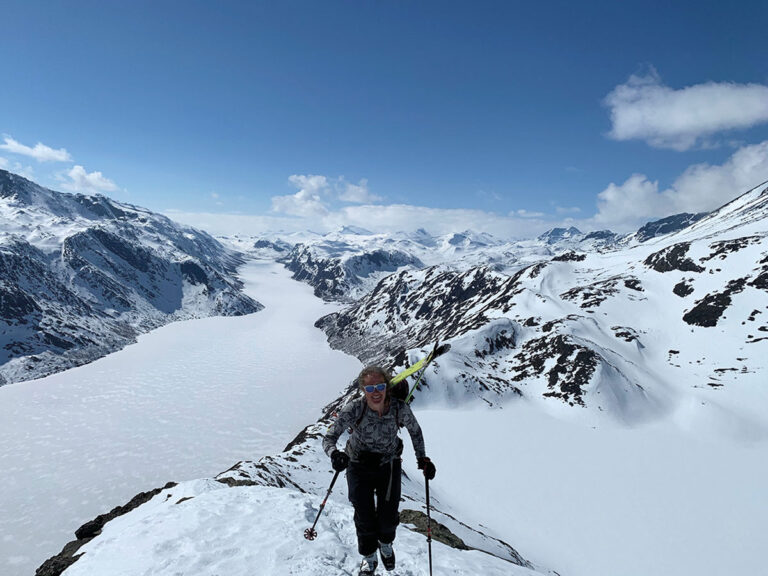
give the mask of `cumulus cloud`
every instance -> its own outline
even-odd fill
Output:
[[[757,84],[716,83],[709,82],[676,90],[663,84],[657,72],[652,69],[644,75],[634,75],[625,83],[614,88],[603,101],[610,110],[612,128],[608,135],[615,140],[643,140],[652,146],[683,151],[695,147],[712,145],[710,138],[723,131],[748,128],[768,121],[768,86]]]
[[[339,200],[346,202],[360,204],[378,202],[382,198],[369,192],[367,179],[361,179],[356,185],[345,181],[343,177],[339,179],[337,188]]]
[[[683,212],[695,213],[713,210],[768,179],[768,140],[759,144],[744,147],[738,150],[722,165],[699,164],[691,166],[682,173],[669,188],[661,190],[657,181],[653,181],[643,174],[635,174],[621,184],[612,183],[598,195],[598,212],[592,220],[595,224],[621,231],[633,228],[649,220]]]
[[[20,143],[9,136],[4,136],[4,144],[0,144],[0,148],[14,154],[28,156],[34,158],[39,162],[46,162],[50,161],[61,162],[67,162],[72,161],[71,155],[63,147],[57,150],[38,142],[33,148]]]
[[[7,169],[10,165],[9,161],[6,158],[0,157],[0,169]]]
[[[119,190],[118,186],[114,182],[107,178],[99,171],[95,171],[91,173],[87,173],[83,166],[76,165],[65,174],[70,179],[62,184],[62,188],[68,191],[85,193],[112,192]]]
[[[329,188],[328,180],[326,176],[318,175],[291,175],[288,180],[301,191],[305,192],[310,195],[317,195],[326,192]]]
[[[276,196],[271,199],[273,212],[277,212],[299,217],[311,217],[323,216],[331,212],[331,203],[337,201],[360,204],[377,202],[382,199],[369,191],[367,179],[362,179],[356,184],[347,182],[343,176],[332,180],[322,175],[293,175],[288,178],[290,183],[300,190],[295,194],[280,196]]]
[[[288,180],[294,185],[299,188],[298,192],[292,195],[276,196],[271,199],[273,212],[286,214],[291,216],[304,217],[320,217],[328,213],[328,208],[321,198],[320,194],[325,192],[330,188],[326,176],[314,175],[291,175]]]

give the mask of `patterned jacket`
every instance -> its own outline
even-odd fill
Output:
[[[330,427],[323,441],[323,449],[329,457],[335,449],[338,440],[344,431],[351,427],[352,431],[346,445],[345,451],[352,462],[359,462],[361,454],[365,452],[380,454],[383,462],[390,461],[398,455],[400,444],[398,433],[399,426],[404,426],[409,432],[417,459],[426,456],[423,436],[420,426],[409,406],[402,400],[391,398],[388,411],[381,416],[375,411],[368,408],[364,399],[348,403],[343,409]]]

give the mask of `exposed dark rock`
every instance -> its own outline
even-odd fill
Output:
[[[586,286],[577,286],[560,295],[561,299],[575,301],[581,300],[580,307],[587,309],[597,307],[609,297],[614,296],[619,293],[619,281],[623,282],[624,286],[636,292],[644,292],[639,279],[632,277],[615,276],[611,278],[593,283]]]
[[[434,539],[453,548],[463,550],[471,550],[459,537],[454,534],[444,525],[432,519],[431,524],[431,532]],[[414,531],[425,535],[427,534],[428,520],[426,514],[415,510],[404,509],[400,511],[400,522],[404,524],[409,524],[414,526]]]
[[[754,278],[749,284],[749,285],[762,290],[768,291],[768,267],[767,269],[762,270],[759,275]]]
[[[633,277],[624,279],[624,285],[628,288],[639,292],[643,292],[644,290],[640,281],[638,278]]]
[[[569,261],[584,261],[586,258],[586,254],[579,254],[572,251],[569,251],[552,258],[552,261],[566,262]]]
[[[545,366],[549,359],[556,358],[556,365],[546,372],[548,381],[547,385],[548,391],[544,395],[550,397],[556,397],[571,405],[585,405],[583,400],[584,388],[589,383],[598,363],[598,356],[593,350],[574,344],[564,335],[556,334],[530,340],[522,344],[522,351],[514,357],[518,362],[513,369],[516,374],[511,379],[516,382],[544,374]]]
[[[673,293],[680,297],[686,297],[694,292],[694,288],[688,283],[689,281],[684,279],[674,286]]]
[[[709,246],[712,251],[710,255],[700,259],[702,262],[710,260],[717,257],[721,260],[726,259],[727,255],[738,251],[749,246],[749,245],[758,243],[762,240],[762,236],[748,236],[731,240],[715,242]]]
[[[649,255],[644,262],[648,266],[657,271],[662,273],[676,270],[688,272],[702,272],[706,269],[697,265],[689,258],[685,256],[690,248],[690,244],[685,242],[679,243]]]
[[[610,328],[614,331],[615,338],[620,338],[628,342],[632,342],[638,339],[639,337],[636,331],[629,327],[614,326]]]
[[[695,303],[694,307],[683,315],[683,319],[686,323],[703,327],[711,327],[715,326],[725,311],[731,304],[731,296],[742,291],[746,283],[746,278],[742,278],[729,282],[725,290],[709,294]]]

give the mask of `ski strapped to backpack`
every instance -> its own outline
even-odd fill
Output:
[[[424,358],[418,361],[408,368],[399,373],[392,378],[390,382],[390,390],[408,377],[415,373],[419,372],[418,378],[405,397],[404,400],[406,404],[410,404],[413,399],[413,395],[419,384],[427,368],[432,361],[439,356],[450,350],[451,346],[450,344],[439,345],[439,342],[436,342],[431,352]]]

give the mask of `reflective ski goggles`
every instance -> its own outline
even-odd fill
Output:
[[[378,391],[380,392],[385,390],[388,384],[384,383],[379,383],[375,385],[369,385],[363,386],[364,391],[368,393],[373,393],[374,391]]]

